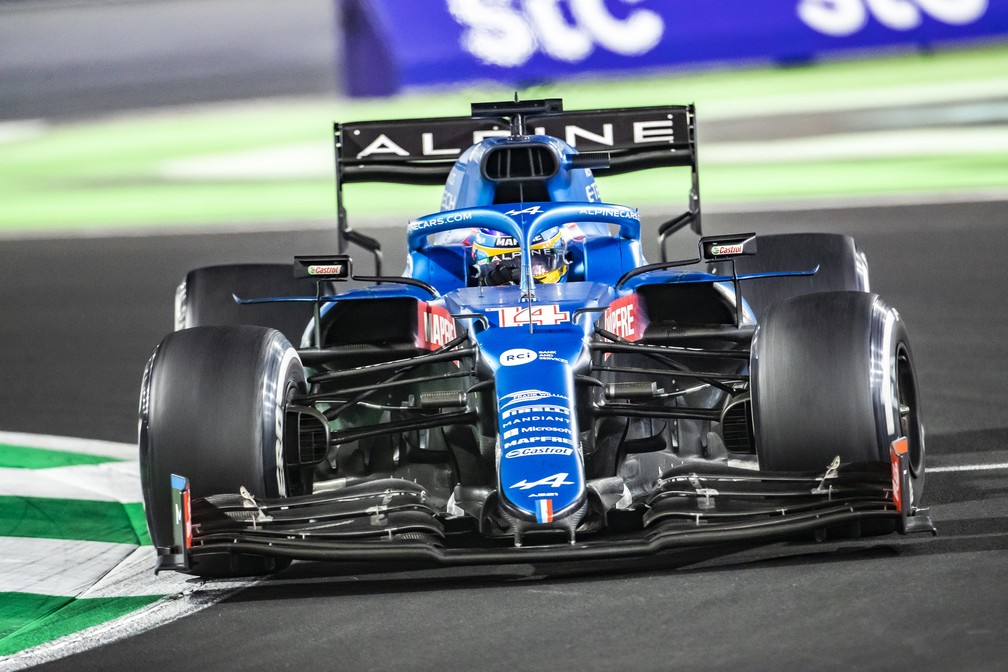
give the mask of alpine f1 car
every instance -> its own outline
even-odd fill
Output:
[[[139,448],[147,522],[158,553],[157,568],[211,575],[265,574],[296,559],[460,565],[613,559],[727,543],[934,530],[920,506],[925,450],[913,356],[904,323],[887,301],[869,291],[867,260],[849,236],[816,234],[702,236],[694,107],[678,106],[568,111],[554,100],[473,104],[470,117],[336,124],[337,255],[297,257],[292,264],[233,264],[189,272],[176,295],[176,329],[157,346],[144,373],[139,410]],[[367,181],[444,185],[440,209],[405,226],[408,257],[402,276],[382,276],[379,244],[348,225],[342,186]],[[657,228],[662,262],[644,260],[638,209],[602,201],[595,176],[675,166],[690,170],[689,207]],[[680,229],[700,235],[696,257],[668,261],[666,240]],[[374,255],[375,275],[357,275],[346,249],[353,243]]]

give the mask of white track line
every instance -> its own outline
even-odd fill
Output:
[[[857,90],[847,89],[810,93],[779,93],[762,96],[738,97],[732,100],[713,101],[705,103],[699,113],[702,119],[744,119],[757,117],[805,113],[847,111],[971,101],[1001,99],[1008,90],[1008,77],[985,77],[980,79],[970,80],[964,77],[965,81],[933,83],[928,82],[891,86],[882,84]]]
[[[199,156],[167,161],[161,164],[158,172],[160,177],[170,180],[203,180],[207,181],[228,180],[248,181],[286,179],[324,179],[332,176],[334,171],[333,149],[328,142],[311,142],[276,146],[268,148]]]
[[[0,144],[9,143],[32,139],[41,135],[47,130],[48,126],[47,121],[40,119],[34,119],[32,120],[23,120],[0,122]]]
[[[701,165],[730,165],[749,164],[761,166],[770,164],[803,162],[867,160],[991,154],[1008,155],[1008,125],[975,127],[944,127],[844,133],[757,142],[737,142],[711,143],[701,148]],[[936,142],[936,137],[942,138],[942,142]]]
[[[926,473],[938,473],[961,472],[1006,470],[1008,470],[1008,462],[1002,463],[977,464],[967,465],[953,465],[937,467],[926,467]]]

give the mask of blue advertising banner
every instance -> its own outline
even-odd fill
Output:
[[[953,41],[1008,36],[1008,0],[763,0],[755,3],[736,0],[697,0],[691,3],[674,0],[342,0],[340,4],[344,31],[343,80],[350,95],[386,95],[404,87],[491,79],[521,85],[582,73],[665,68],[711,62],[782,62],[811,59],[823,54],[901,46],[937,47]]]

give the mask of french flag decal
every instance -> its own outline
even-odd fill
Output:
[[[538,523],[548,523],[553,522],[553,508],[551,499],[536,499],[536,517]]]

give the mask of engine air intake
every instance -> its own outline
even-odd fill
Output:
[[[556,155],[547,145],[534,143],[532,144],[514,144],[492,148],[486,154],[483,160],[483,173],[486,179],[499,182],[546,179],[555,175],[558,169],[558,160]]]

